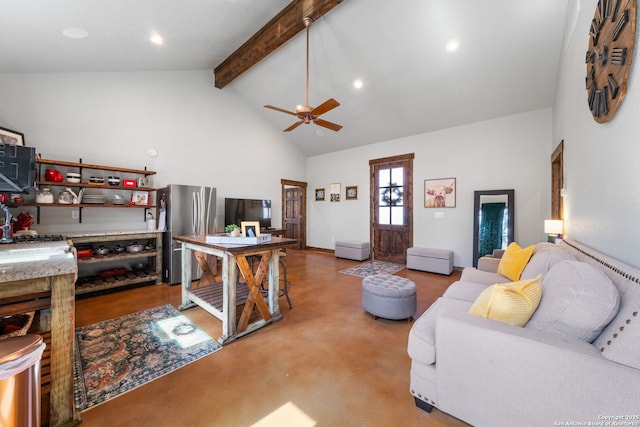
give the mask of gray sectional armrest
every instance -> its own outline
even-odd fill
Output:
[[[462,313],[445,313],[438,319],[436,327],[436,357],[439,398],[438,408],[464,420],[474,420],[474,424],[480,426],[512,426],[516,419],[520,425],[552,425],[556,422],[601,422],[605,416],[619,415],[640,416],[640,371],[605,359],[593,345],[578,340],[567,340],[552,334],[544,333]]]
[[[489,256],[484,256],[478,259],[478,264],[477,269],[481,271],[496,273],[498,269],[498,266],[500,262],[500,258],[496,258]]]

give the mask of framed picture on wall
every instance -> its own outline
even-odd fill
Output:
[[[24,146],[24,134],[19,132],[0,127],[0,144],[6,144],[19,145]]]
[[[357,200],[358,198],[358,186],[346,186],[345,189],[345,200]]]
[[[331,202],[339,202],[340,200],[341,188],[341,184],[339,183],[332,183],[331,185],[330,183],[330,188],[329,193]]]
[[[315,191],[315,200],[318,201],[325,201],[325,188],[316,188]]]
[[[424,195],[425,199],[424,206],[426,208],[454,208],[456,205],[456,178],[445,178],[441,179],[428,179],[424,181]]]

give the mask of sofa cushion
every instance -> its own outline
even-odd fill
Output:
[[[450,285],[444,293],[443,297],[447,298],[451,298],[470,302],[474,302],[480,293],[485,290],[489,286],[484,284],[475,282],[471,282],[460,280]]]
[[[460,280],[466,282],[472,282],[479,283],[483,284],[487,286],[497,283],[504,283],[509,281],[509,279],[494,272],[483,271],[472,267],[464,267]]]
[[[518,326],[524,326],[531,317],[540,302],[542,291],[541,281],[543,277],[539,276],[533,279],[525,280],[503,284],[495,284],[482,291],[471,307],[469,313],[474,315],[491,319]]]
[[[526,266],[533,253],[535,245],[532,245],[522,249],[516,242],[512,242],[507,248],[500,260],[497,273],[513,281],[519,280],[522,272]]]
[[[553,265],[560,261],[567,260],[577,260],[574,256],[554,244],[545,242],[542,242],[535,245],[534,253],[521,274],[521,279],[528,279],[533,278],[540,274],[545,275]]]
[[[435,332],[437,320],[441,317],[443,313],[454,311],[466,313],[471,305],[471,302],[441,297],[436,300],[427,310],[414,324],[411,329],[408,340],[408,353],[412,360],[428,365],[434,364],[436,360],[435,337]]]
[[[620,300],[618,289],[604,273],[587,263],[576,261],[561,261],[552,266],[543,281],[543,295],[538,309],[526,326],[535,330],[551,332],[567,338],[576,339],[591,343],[611,321],[618,311]]]

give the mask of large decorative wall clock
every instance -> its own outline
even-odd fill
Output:
[[[625,96],[635,37],[636,11],[636,0],[599,0],[597,5],[589,32],[589,45],[586,55],[586,84],[588,105],[594,119],[601,124],[612,119]]]

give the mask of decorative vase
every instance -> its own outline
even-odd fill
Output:
[[[232,237],[239,237],[241,233],[240,234],[240,229],[236,229],[238,228],[235,229],[228,234]]]

